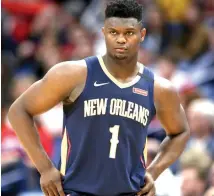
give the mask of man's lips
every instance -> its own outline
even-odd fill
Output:
[[[115,50],[119,52],[123,52],[127,50],[127,48],[125,47],[116,47]]]

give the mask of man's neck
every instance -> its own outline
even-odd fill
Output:
[[[135,57],[132,59],[117,60],[112,58],[112,57],[106,54],[103,56],[103,60],[108,71],[116,78],[120,80],[125,80],[129,78],[135,77],[137,74],[139,70],[138,62],[137,61],[137,57]]]

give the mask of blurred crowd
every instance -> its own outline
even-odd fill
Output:
[[[146,40],[142,43],[139,53],[139,61],[159,75],[172,81],[179,93],[181,101],[187,116],[191,132],[191,137],[180,159],[162,174],[156,182],[158,196],[214,196],[214,190],[214,0],[139,0],[144,6],[143,24],[147,31]],[[1,143],[2,195],[28,195],[41,195],[39,184],[39,174],[26,155],[17,139],[15,134],[8,121],[7,116],[8,109],[12,102],[37,80],[41,79],[52,66],[59,62],[80,59],[88,56],[104,54],[106,50],[104,38],[101,31],[104,20],[104,11],[107,0],[5,0],[1,0],[2,10],[1,20],[2,34],[1,62],[2,92],[2,104],[1,108],[2,120]],[[36,125],[45,149],[55,164],[58,163],[60,152],[62,117],[62,105],[60,104],[47,112],[35,117]],[[147,164],[154,158],[165,135],[164,131],[157,119],[153,119],[148,131]]]

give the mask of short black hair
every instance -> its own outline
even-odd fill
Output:
[[[137,0],[114,0],[110,2],[107,5],[105,12],[105,19],[112,17],[127,18],[135,18],[140,22],[142,19],[143,6],[135,1]]]

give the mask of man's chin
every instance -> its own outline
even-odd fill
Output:
[[[114,54],[114,58],[118,60],[124,60],[128,58],[128,56],[123,54]]]

